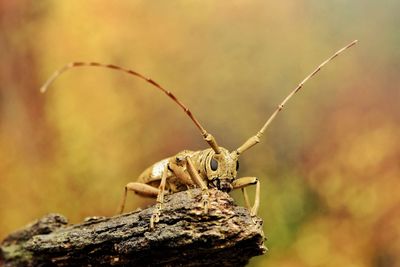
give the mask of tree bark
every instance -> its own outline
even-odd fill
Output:
[[[215,189],[210,189],[210,209],[206,215],[201,206],[201,190],[196,189],[186,191],[166,196],[159,223],[156,224],[154,229],[149,229],[149,220],[155,206],[145,209],[107,218],[91,218],[82,223],[73,225],[67,225],[67,220],[64,216],[57,214],[50,214],[29,225],[25,228],[10,235],[2,241],[0,249],[0,262],[7,266],[120,266],[244,266],[251,257],[265,253],[264,238],[261,219],[250,215],[247,209],[235,205],[232,199],[228,194]]]

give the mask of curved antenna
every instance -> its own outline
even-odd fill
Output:
[[[298,85],[281,103],[272,114],[268,119],[261,129],[257,133],[257,134],[251,137],[237,149],[232,152],[233,156],[238,157],[242,153],[255,145],[260,142],[260,138],[261,138],[264,132],[270,124],[275,118],[278,113],[282,110],[284,106],[292,96],[300,90],[307,81],[321,70],[325,65],[336,57],[344,51],[349,48],[356,44],[358,41],[357,39],[346,46],[342,48],[322,63],[301,82]]]
[[[221,153],[221,150],[213,136],[207,132],[204,128],[192,113],[173,93],[166,89],[150,78],[148,78],[141,74],[135,71],[118,66],[109,64],[105,64],[94,62],[71,62],[53,73],[51,77],[50,77],[40,89],[42,93],[46,92],[49,87],[55,80],[58,77],[66,71],[72,68],[79,67],[98,67],[112,69],[117,71],[121,71],[130,75],[135,76],[151,84],[163,92],[178,105],[180,106],[183,111],[187,114],[192,121],[200,131],[204,139],[217,154]]]

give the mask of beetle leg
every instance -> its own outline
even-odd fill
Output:
[[[169,166],[170,169],[181,182],[187,186],[194,185],[194,183],[190,176],[186,173],[184,168],[174,163],[170,163]]]
[[[191,159],[189,157],[186,158],[187,170],[193,182],[194,181],[202,190],[202,203],[204,210],[205,213],[208,213],[209,203],[209,195],[208,188],[206,184],[200,176],[195,168]]]
[[[257,177],[243,177],[238,179],[237,179],[232,183],[233,189],[240,189],[238,188],[246,189],[243,187],[246,187],[250,185],[256,185],[256,189],[255,200],[252,208],[251,209],[251,215],[256,215],[258,211],[260,202],[260,183]],[[246,205],[248,205],[248,199],[247,194],[245,190],[242,190],[245,198]]]
[[[156,198],[158,194],[158,190],[154,187],[143,183],[135,182],[131,182],[126,185],[124,191],[123,198],[120,205],[119,212],[121,214],[123,213],[126,201],[126,199],[128,191],[132,191],[139,195],[147,197]]]
[[[166,165],[162,174],[162,176],[160,184],[158,190],[157,199],[157,203],[152,215],[150,219],[150,228],[153,229],[154,227],[154,223],[155,223],[159,222],[159,218],[161,213],[162,205],[163,207],[164,197],[165,188],[167,177],[168,169],[168,165]]]
[[[247,192],[245,187],[241,188],[241,189],[244,199],[246,207],[249,210],[251,210],[251,208]]]

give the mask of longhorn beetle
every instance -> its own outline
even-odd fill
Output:
[[[232,152],[218,145],[214,137],[209,133],[204,128],[189,109],[171,92],[153,80],[135,71],[114,65],[108,65],[100,63],[91,62],[87,63],[83,62],[73,62],[66,65],[54,73],[41,88],[41,92],[45,92],[52,82],[65,71],[72,68],[87,66],[107,68],[121,71],[139,78],[151,84],[163,92],[179,106],[186,114],[200,131],[203,138],[211,148],[198,151],[185,150],[175,155],[157,162],[140,174],[138,180],[127,184],[123,196],[122,202],[120,206],[120,213],[123,212],[126,200],[127,192],[132,191],[139,195],[147,197],[156,198],[157,204],[150,219],[150,228],[154,228],[154,224],[158,222],[162,207],[165,191],[176,192],[183,191],[191,187],[200,187],[202,191],[202,206],[207,214],[209,206],[208,197],[208,188],[216,188],[222,191],[228,192],[234,189],[241,189],[247,207],[250,211],[252,215],[256,215],[259,207],[260,199],[260,182],[257,177],[248,177],[236,178],[239,167],[239,163],[238,159],[241,154],[257,144],[267,128],[291,97],[301,89],[306,82],[328,63],[344,51],[357,43],[357,39],[346,46],[342,48],[322,63],[301,82],[298,85],[278,106],[262,127],[257,133],[246,140],[242,145]],[[255,200],[251,209],[245,187],[250,185],[256,185]]]

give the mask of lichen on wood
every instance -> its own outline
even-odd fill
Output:
[[[1,243],[0,260],[6,266],[134,266],[244,266],[251,257],[265,253],[264,241],[265,237],[262,230],[262,220],[258,217],[251,216],[248,210],[234,204],[232,199],[228,194],[215,189],[210,189],[210,211],[205,215],[201,202],[201,189],[193,189],[166,196],[160,218],[160,222],[156,224],[154,229],[149,229],[149,220],[155,206],[112,217],[103,217],[93,218],[82,223],[68,226],[66,217],[58,214],[50,214],[5,238]]]

